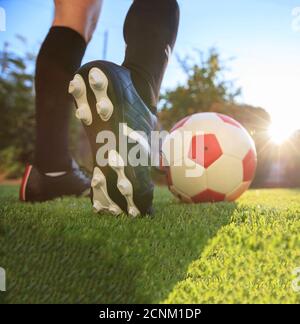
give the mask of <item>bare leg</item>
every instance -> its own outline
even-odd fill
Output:
[[[76,31],[83,36],[87,43],[91,38],[96,27],[102,6],[103,0],[55,0],[55,15],[53,23],[53,26],[61,26],[68,27]]]

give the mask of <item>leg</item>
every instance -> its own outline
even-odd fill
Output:
[[[36,137],[35,166],[27,165],[20,189],[20,200],[25,201],[43,201],[66,195],[84,195],[90,186],[90,180],[85,174],[81,172],[77,164],[71,158],[68,151],[68,129],[70,109],[72,105],[72,100],[68,93],[68,85],[73,75],[80,65],[88,42],[91,38],[99,16],[102,0],[55,0],[55,16],[53,24],[41,48],[37,59],[35,83],[36,89]]]
[[[84,37],[85,41],[88,43],[92,36],[97,24],[103,0],[71,0],[73,1],[65,0],[55,0],[55,15],[53,23],[53,26],[60,26],[67,27],[72,29]]]
[[[57,172],[69,170],[71,166],[71,160],[68,150],[68,128],[70,108],[72,101],[68,93],[68,84],[75,72],[79,67],[86,48],[86,44],[91,38],[99,16],[102,0],[55,0],[55,16],[53,24],[42,46],[37,59],[35,85],[36,83],[36,158],[35,162],[38,169],[43,172]]]
[[[169,57],[176,41],[179,21],[179,8],[176,0],[135,0],[130,9],[127,16],[124,27],[124,37],[127,45],[125,61],[122,64],[130,70],[134,84],[138,92],[146,104],[155,112],[158,101],[161,84],[168,62]]]

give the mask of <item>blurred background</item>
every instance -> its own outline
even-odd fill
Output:
[[[249,1],[233,0],[179,0],[181,11],[181,20],[178,40],[163,85],[159,110],[160,119],[164,127],[168,129],[176,122],[184,116],[198,112],[214,111],[224,113],[236,119],[246,127],[255,140],[258,154],[258,170],[253,186],[269,187],[300,187],[300,95],[300,6],[300,2],[289,0],[253,0]],[[51,24],[53,13],[53,0],[0,0],[0,177],[0,181],[20,178],[25,163],[32,161],[34,146],[34,127],[35,121],[33,81],[34,77],[35,59],[41,44]],[[118,63],[122,63],[125,47],[122,31],[123,21],[132,0],[106,0],[97,29],[84,58],[84,62],[99,59],[106,59]],[[72,120],[71,135],[71,148],[75,157],[89,169],[90,163],[90,154],[84,133],[78,122]]]

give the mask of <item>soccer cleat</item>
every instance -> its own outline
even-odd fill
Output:
[[[152,213],[153,187],[150,171],[150,166],[133,166],[123,161],[125,160],[120,151],[123,145],[119,140],[121,135],[134,141],[139,144],[150,154],[150,146],[149,142],[151,133],[156,127],[157,119],[144,103],[137,93],[132,82],[129,70],[121,66],[106,61],[95,61],[82,66],[70,83],[69,93],[73,95],[76,105],[76,116],[83,124],[89,138],[94,160],[94,171],[91,186],[92,203],[95,212],[108,212],[115,215],[125,212],[133,217]],[[99,139],[100,131],[109,131],[113,134],[116,141],[116,148],[110,148],[107,157],[107,166],[97,162],[97,151],[105,145]],[[143,132],[146,136],[141,136],[139,132]]]
[[[58,176],[53,177],[40,172],[35,166],[29,164],[26,168],[22,179],[22,183],[20,189],[20,200],[27,202],[42,202],[64,196],[88,196],[90,192],[90,187],[91,181],[80,169],[74,159],[72,162],[72,169]]]

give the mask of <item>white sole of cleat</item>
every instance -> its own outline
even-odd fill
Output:
[[[138,209],[135,205],[133,199],[133,187],[131,183],[126,176],[124,170],[124,162],[122,158],[116,151],[112,150],[109,153],[109,164],[112,169],[117,173],[118,178],[117,182],[117,186],[122,195],[124,196],[127,202],[127,208],[128,214],[132,216],[133,217],[137,217],[140,213]]]
[[[91,184],[93,192],[93,206],[94,210],[96,213],[103,212],[109,212],[114,215],[120,215],[122,212],[121,208],[112,201],[109,196],[107,191],[107,187],[106,178],[100,169],[101,168],[95,167]]]
[[[114,109],[113,105],[107,94],[108,86],[108,80],[105,74],[98,68],[92,68],[89,72],[89,84],[96,98],[96,106],[97,112],[102,121],[106,122],[109,121],[112,116]],[[107,189],[107,184],[105,176],[99,167],[95,167],[91,184],[93,195],[93,208],[96,213],[108,212],[114,215],[120,215],[123,211],[109,196]],[[126,176],[124,171],[125,167],[122,157],[115,151],[110,151],[109,156],[109,165],[117,174],[117,186],[122,195],[124,196],[127,202],[127,213],[133,217],[137,217],[140,213],[133,200],[133,186]],[[86,86],[84,80],[81,75],[76,74],[74,78],[70,83],[69,88],[69,93],[72,94],[77,104],[76,117],[82,121],[86,126],[90,126],[93,122],[93,119],[90,107],[88,103]]]
[[[82,121],[85,125],[90,126],[92,123],[92,115],[91,110],[88,104],[86,92],[86,88],[85,83],[82,77],[78,74],[76,74],[73,80],[70,82],[69,87],[69,93],[72,94],[75,100],[77,105],[77,109],[75,114],[78,119]]]
[[[97,112],[100,117],[103,121],[108,121],[111,117],[113,113],[114,108],[112,103],[109,98],[107,94],[108,84],[108,80],[104,73],[99,69],[97,68],[92,68],[89,73],[89,82],[92,90],[95,96],[97,104],[96,105]]]

